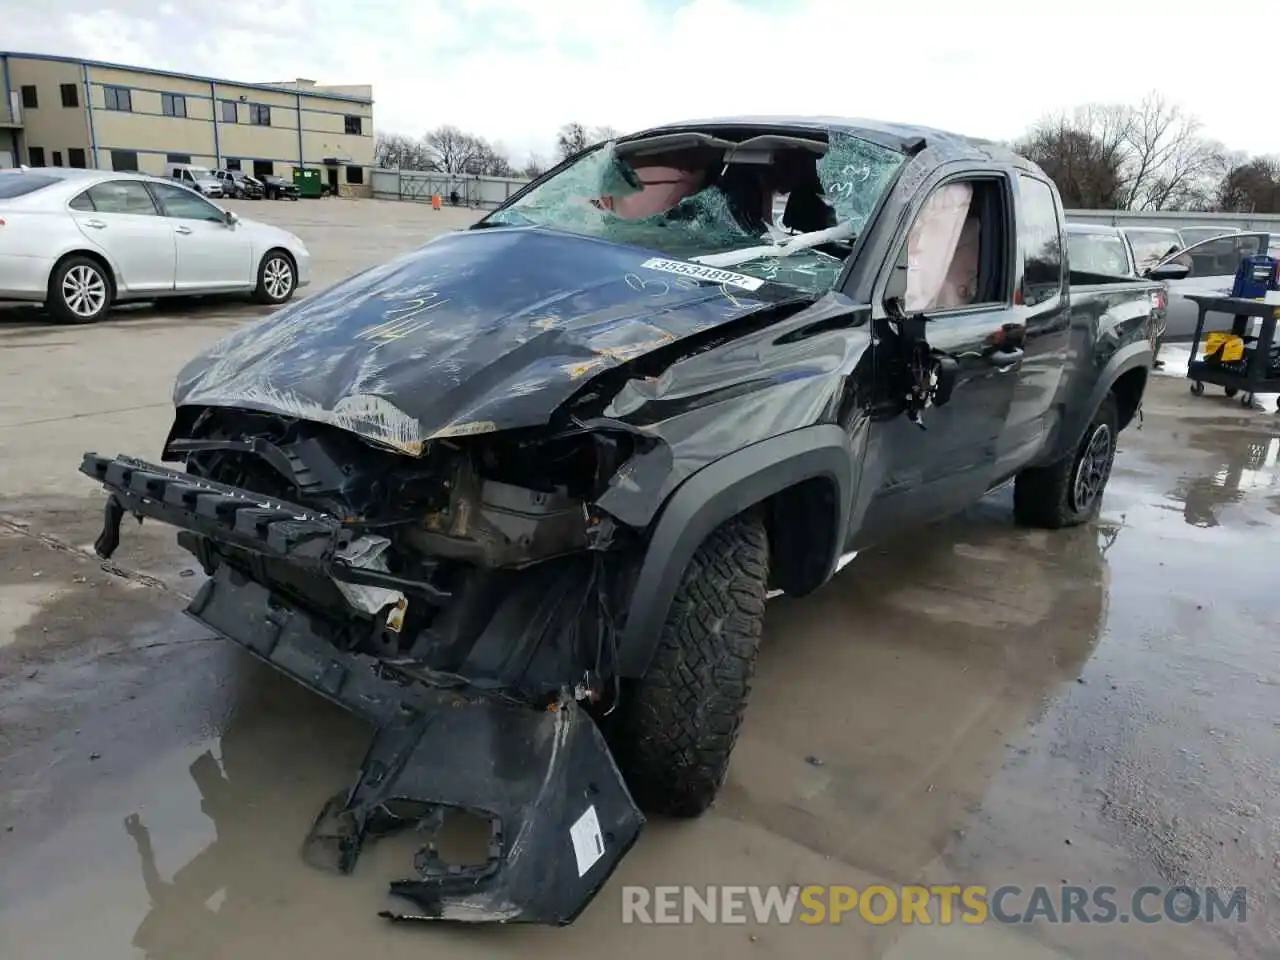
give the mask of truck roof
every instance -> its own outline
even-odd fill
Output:
[[[870,119],[796,115],[742,115],[675,122],[641,130],[619,139],[624,140],[680,131],[718,129],[722,130],[767,128],[796,133],[827,133],[832,131],[858,137],[905,153],[914,154],[926,149],[933,149],[944,155],[1009,164],[1029,171],[1040,172],[1037,166],[1002,144],[925,126],[885,122]]]

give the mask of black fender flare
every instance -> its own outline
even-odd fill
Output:
[[[663,624],[679,583],[696,550],[713,530],[735,515],[800,482],[817,478],[829,478],[837,492],[838,526],[825,577],[831,576],[843,545],[853,493],[852,443],[847,432],[835,424],[819,424],[792,431],[744,447],[699,469],[674,490],[659,513],[632,591],[627,615],[619,644],[617,668],[620,677],[639,678],[644,674],[657,647]]]
[[[1094,415],[1121,376],[1135,368],[1146,368],[1149,377],[1153,365],[1154,355],[1149,343],[1143,340],[1123,346],[1111,357],[1099,373],[1086,403],[1075,409],[1064,423],[1055,454],[1055,460],[1075,450]]]

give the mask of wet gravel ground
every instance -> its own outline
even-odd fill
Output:
[[[393,927],[378,919],[386,879],[406,875],[408,846],[370,846],[351,878],[320,873],[300,862],[298,844],[323,800],[347,783],[366,745],[369,730],[188,621],[179,612],[201,578],[165,528],[128,526],[115,568],[106,570],[86,551],[100,524],[101,495],[75,470],[84,449],[154,456],[169,424],[168,390],[177,367],[195,350],[260,312],[244,304],[220,302],[176,308],[134,308],[95,328],[50,327],[34,309],[0,310],[0,957],[229,958],[269,956],[610,956],[949,957],[1280,957],[1280,674],[1271,552],[1280,526],[1280,419],[1215,396],[1193,398],[1175,377],[1152,382],[1142,428],[1127,431],[1098,525],[1055,533],[1014,528],[1007,489],[945,524],[861,556],[814,597],[772,602],[753,702],[722,799],[708,816],[690,823],[653,822],[603,892],[571,929]],[[1141,886],[1247,889],[1245,921],[872,925],[852,916],[839,925],[623,926],[623,884],[911,883],[1114,887],[1122,909]],[[319,201],[243,205],[245,214],[295,227],[314,248],[320,285],[458,221],[411,204]]]

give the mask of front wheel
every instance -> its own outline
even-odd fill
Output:
[[[111,282],[106,270],[98,262],[82,256],[71,256],[57,265],[50,277],[46,304],[49,311],[58,322],[73,324],[87,324],[96,322],[106,316],[111,300]]]
[[[650,812],[680,817],[696,817],[708,808],[723,784],[749,696],[762,630],[769,566],[769,543],[761,519],[745,514],[732,518],[710,534],[690,559],[667,614],[657,648],[645,676],[623,691],[614,739],[621,767],[637,803]]]
[[[264,257],[259,269],[257,285],[253,296],[259,303],[275,305],[283,303],[291,298],[296,288],[297,279],[294,265],[291,259],[281,251],[276,250],[270,252]]]
[[[1097,410],[1075,451],[1053,464],[1025,470],[1016,477],[1014,489],[1014,511],[1016,521],[1022,525],[1055,529],[1083,524],[1095,518],[1099,513],[1104,491],[1112,470],[1118,437],[1118,407],[1114,394],[1108,394]]]

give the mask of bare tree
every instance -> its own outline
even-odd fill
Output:
[[[424,141],[438,169],[444,172],[455,175],[470,172],[481,159],[488,145],[480,138],[451,125],[443,125],[428,132],[424,137]]]
[[[1215,199],[1220,209],[1232,212],[1274,214],[1280,212],[1280,157],[1259,157],[1251,160],[1237,162],[1231,166],[1218,186]]]
[[[561,159],[566,159],[584,150],[589,144],[587,129],[579,122],[570,122],[561,126],[557,134],[557,149]]]
[[[1017,145],[1056,181],[1068,206],[1151,210],[1204,208],[1212,203],[1214,190],[1225,171],[1223,146],[1202,137],[1200,121],[1154,92],[1137,105],[1094,104],[1078,108],[1069,115],[1050,116],[1037,123]]]
[[[375,137],[374,156],[375,165],[384,168],[396,168],[412,170],[428,169],[426,165],[428,159],[427,152],[422,142],[401,134],[388,134],[379,132]]]
[[[547,169],[547,165],[541,156],[535,153],[530,153],[523,166],[519,171],[519,175],[532,180],[538,177]]]
[[[1209,142],[1201,134],[1202,124],[1196,117],[1186,114],[1178,105],[1169,103],[1159,93],[1151,93],[1132,112],[1127,136],[1128,158],[1127,182],[1125,186],[1125,206],[1130,209],[1158,210],[1179,207],[1183,208],[1204,198],[1211,188],[1208,182],[1218,170],[1222,149],[1220,145]]]
[[[478,145],[477,154],[473,162],[473,168],[476,173],[487,176],[510,177],[515,175],[514,167],[500,145],[489,143],[477,137]]]
[[[1120,194],[1122,160],[1116,156],[1111,144],[1085,126],[1065,117],[1045,119],[1014,146],[1017,151],[1039,165],[1058,187],[1065,207],[1069,209],[1112,209],[1121,205]]]

